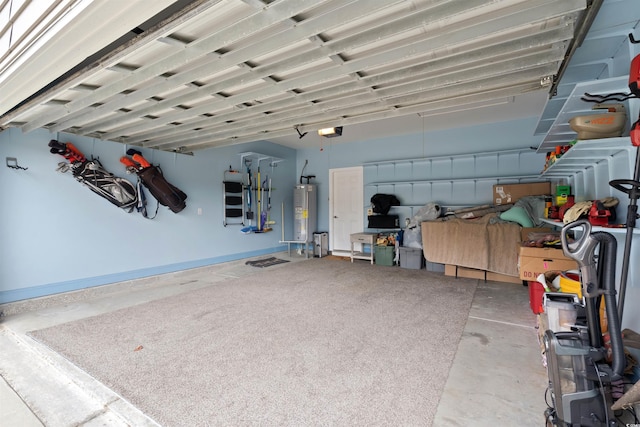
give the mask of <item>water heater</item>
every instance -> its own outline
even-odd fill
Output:
[[[313,234],[316,230],[317,224],[317,187],[313,184],[300,184],[295,187],[293,200],[294,208],[294,241],[301,242],[313,242]]]

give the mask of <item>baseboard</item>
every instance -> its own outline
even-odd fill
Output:
[[[236,260],[285,251],[287,246],[279,246],[265,249],[185,262],[129,271],[66,281],[10,290],[0,291],[0,313],[2,310],[2,305],[18,301],[48,296],[61,293],[69,292],[115,283],[139,279],[152,276],[208,266]]]

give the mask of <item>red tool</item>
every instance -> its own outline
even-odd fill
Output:
[[[608,225],[611,214],[610,210],[604,207],[601,201],[595,200],[593,202],[589,212],[588,219],[592,226],[603,226]]]
[[[632,126],[630,132],[630,136],[631,142],[633,146],[640,147],[640,116],[638,120]]]
[[[636,97],[640,97],[640,55],[636,55],[632,61],[630,67],[629,84],[629,88],[632,93],[636,95]]]
[[[632,61],[630,66],[629,85],[629,89],[636,97],[640,97],[640,55],[636,55]],[[640,116],[638,120],[633,124],[630,130],[630,136],[632,144],[637,147],[640,147]]]

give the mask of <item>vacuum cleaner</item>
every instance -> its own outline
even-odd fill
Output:
[[[593,427],[618,425],[611,409],[612,401],[612,385],[621,380],[626,364],[626,360],[615,294],[615,275],[617,243],[614,236],[606,232],[592,232],[591,225],[587,220],[580,220],[563,226],[561,240],[564,253],[578,262],[580,268],[582,293],[584,298],[585,320],[574,326],[571,331],[554,332],[548,329],[543,336],[543,340],[547,361],[551,405],[545,412],[546,426]],[[601,327],[600,306],[604,302],[610,340],[610,350],[605,347]],[[570,241],[569,235],[580,234],[578,240]]]

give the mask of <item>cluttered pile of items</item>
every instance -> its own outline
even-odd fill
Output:
[[[561,221],[565,224],[573,222],[579,219],[587,219],[593,226],[616,227],[620,227],[620,225],[615,225],[616,217],[616,208],[620,201],[615,197],[607,197],[596,200],[588,200],[576,202],[569,185],[557,185],[555,200],[550,196],[545,199],[546,204],[544,213],[546,218],[552,220]]]
[[[611,201],[590,201],[581,205],[577,203],[562,210],[546,209],[550,219],[557,215],[564,223],[560,236],[563,255],[577,263],[578,272],[546,271],[529,282],[532,311],[544,314],[540,319],[546,319],[541,326],[543,351],[548,373],[549,385],[545,415],[547,426],[597,426],[636,425],[640,423],[635,407],[640,403],[640,371],[637,366],[640,355],[640,335],[632,330],[622,328],[633,231],[638,218],[637,201],[640,196],[640,119],[631,126],[630,135],[632,145],[638,148],[633,179],[611,180],[610,186],[628,195],[630,202],[627,208],[626,233],[620,280],[616,281],[617,240],[610,232],[592,230],[592,225],[605,226],[610,224],[612,210],[607,206]],[[640,98],[640,54],[632,60],[629,82],[630,94],[584,95],[584,102],[596,102],[597,108],[607,110],[605,114],[574,118],[570,123],[580,139],[620,136],[625,123],[624,109],[617,104],[606,106],[609,101],[622,102],[630,98]],[[533,289],[536,285],[543,288],[541,301]],[[546,250],[536,244],[524,250]]]
[[[398,215],[389,213],[392,207],[400,205],[400,200],[393,194],[376,193],[371,198],[371,207],[368,217],[368,228],[383,229],[393,229],[398,231],[378,233],[374,246],[375,264],[388,266],[397,265],[404,268],[413,269],[422,269],[427,265],[423,256],[420,224],[424,221],[432,220],[441,216],[441,206],[436,203],[428,203],[416,211],[412,218],[405,218],[404,227],[400,227]]]
[[[632,422],[637,419],[631,403],[640,401],[640,393],[630,391],[626,385],[636,383],[640,378],[638,363],[640,356],[639,335],[635,331],[628,329],[623,330],[621,321],[624,304],[624,292],[616,296],[615,270],[616,266],[616,238],[608,232],[592,231],[591,224],[586,220],[580,220],[563,227],[561,234],[562,249],[566,257],[576,262],[579,270],[561,271],[549,271],[538,276],[534,282],[529,282],[531,309],[539,315],[544,360],[547,367],[549,382],[548,408],[545,414],[548,425],[608,426],[616,425],[616,420],[623,419]],[[627,399],[624,405],[623,396]]]

